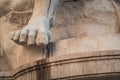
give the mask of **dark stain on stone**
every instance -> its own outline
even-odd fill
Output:
[[[42,65],[40,68],[36,69],[36,73],[37,79],[35,80],[50,80],[50,74],[51,70],[49,66],[51,65],[49,65],[49,61],[46,57],[46,59],[42,59],[39,63],[38,61],[38,66],[40,62]]]

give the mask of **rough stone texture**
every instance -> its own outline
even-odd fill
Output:
[[[14,80],[13,77],[13,73],[9,71],[10,72],[6,71],[8,72],[4,71],[2,72],[0,72],[0,80]]]
[[[18,68],[11,74],[7,73],[7,74],[3,76],[9,76],[10,79],[11,75],[13,79],[16,80],[26,80],[24,79],[33,80],[59,80],[57,79],[64,80],[79,80],[77,79],[84,80],[118,80],[120,79],[120,51],[118,50],[112,50],[110,51],[97,51],[85,53],[74,54],[61,56],[56,57],[52,57],[41,60],[36,61],[25,65]],[[5,73],[1,73],[2,76]]]
[[[111,1],[105,0],[106,1],[96,0],[92,0],[90,1],[86,0],[82,2],[81,0],[80,1],[70,2],[69,1],[61,4],[61,5],[57,11],[56,22],[56,24],[51,28],[52,32],[52,36],[51,41],[56,41],[60,40],[65,39],[76,37],[82,38],[90,36],[107,35],[115,34],[118,33],[118,28],[116,14],[115,10],[110,2]],[[1,23],[0,21],[1,26],[0,30],[1,34],[1,46],[4,52],[8,57],[14,69],[20,65],[37,60],[42,59],[43,54],[43,50],[40,50],[40,48],[32,47],[21,46],[17,44],[10,40],[10,36],[11,32],[15,31],[19,29],[22,29],[26,23],[27,23],[30,18],[31,13],[19,13],[11,12],[1,18]]]
[[[56,23],[55,27],[52,28],[52,41],[54,41],[64,39],[76,37],[84,37],[91,36],[106,35],[119,32],[118,31],[118,27],[116,14],[115,10],[112,5],[108,0],[103,1],[99,0],[93,0],[89,1],[87,0],[75,2],[70,2],[62,4],[62,5],[59,9],[56,18]],[[83,5],[80,5],[81,4]]]
[[[120,42],[119,44],[120,38],[120,34],[113,34],[113,35],[97,36],[92,37],[76,38],[67,39],[56,42],[58,43],[53,44],[53,48],[51,52],[52,54],[53,52],[53,56],[56,56],[68,54],[69,56],[69,54],[73,54],[78,53],[78,54],[82,52],[88,52],[99,51],[103,51],[116,50],[120,50]]]
[[[3,71],[11,71],[10,64],[9,64],[4,56],[0,56],[0,72]]]
[[[0,47],[3,52],[8,60],[12,69],[13,69],[13,73],[12,77],[18,80],[31,80],[37,80],[38,78],[42,80],[53,79],[69,79],[73,80],[78,78],[78,79],[82,78],[84,80],[85,77],[93,77],[97,79],[100,77],[105,79],[105,77],[110,78],[110,76],[114,77],[117,77],[113,79],[114,80],[117,78],[119,79],[120,68],[119,70],[120,62],[119,52],[120,48],[120,42],[119,26],[120,28],[118,16],[116,12],[118,12],[113,5],[109,0],[63,0],[63,3],[61,3],[57,10],[57,12],[53,7],[50,11],[54,12],[54,9],[56,12],[56,19],[55,17],[54,19],[55,15],[52,15],[48,20],[53,21],[47,24],[42,23],[41,21],[40,21],[44,14],[43,13],[47,11],[46,8],[50,8],[46,5],[48,0],[36,0],[35,5],[33,5],[34,1],[32,0],[26,0],[26,2],[23,1],[25,0],[21,0],[17,2],[12,3],[12,7],[10,2],[6,3],[7,0],[1,0],[2,4],[3,3],[9,4],[8,3],[10,4],[3,8],[2,7],[1,3],[0,6],[0,16],[2,16],[0,19],[0,26],[1,24],[0,33]],[[10,34],[14,31],[16,31],[26,29],[27,24],[29,27],[29,23],[31,25],[30,28],[29,32],[35,33],[33,32],[35,31],[31,31],[32,26],[39,26],[40,24],[45,25],[46,25],[50,28],[50,25],[51,27],[51,31],[52,33],[50,41],[52,42],[45,50],[43,47],[34,45],[33,46],[23,45],[16,41],[17,38],[17,41],[20,34],[19,31],[13,40],[15,41],[14,43],[11,39],[10,40],[11,36]],[[33,45],[36,37],[36,34],[30,38],[32,36],[28,36],[32,42]],[[48,35],[43,35],[44,33],[41,33],[43,34],[39,36],[43,36],[45,40],[48,38]],[[35,19],[39,17],[41,18],[36,21]],[[47,26],[45,26],[40,28],[43,29]],[[56,23],[51,26],[51,25],[53,22]],[[26,63],[30,63],[26,67]],[[32,73],[30,69],[34,69]],[[44,39],[40,37],[37,37],[41,39],[39,40]],[[119,4],[118,3],[117,8],[119,8]],[[10,6],[10,10],[9,11],[8,6]],[[32,76],[32,78],[30,77],[25,77],[28,76]],[[45,19],[45,23],[47,22],[47,19],[46,21]],[[48,28],[48,33],[50,30],[50,29],[49,30]],[[39,4],[41,1],[41,5]],[[33,62],[36,61],[36,63]],[[43,77],[40,76],[43,75]],[[25,7],[23,6],[26,5]],[[36,11],[39,10],[38,12]],[[23,40],[24,42],[24,37]],[[51,66],[54,65],[56,66]],[[45,67],[47,68],[42,68]],[[76,76],[79,75],[78,77]],[[93,76],[88,76],[91,75]]]

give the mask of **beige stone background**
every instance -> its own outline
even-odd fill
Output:
[[[69,1],[64,3],[60,5],[59,9],[57,11],[56,16],[56,20],[55,24],[51,29],[52,33],[51,42],[58,42],[57,48],[53,51],[53,56],[64,55],[64,53],[70,54],[76,52],[88,52],[105,50],[109,50],[116,49],[120,50],[119,42],[120,38],[119,35],[115,35],[119,32],[118,18],[117,20],[116,12],[112,5],[110,1],[106,0],[85,0],[81,1],[82,0],[74,2]],[[10,36],[11,32],[20,29],[22,29],[29,19],[31,15],[31,13],[23,14],[11,13],[6,14],[8,15],[3,16],[0,20],[0,36],[1,44],[0,42],[1,48],[6,57],[8,62],[12,69],[18,68],[17,67],[30,62],[44,58],[43,57],[43,49],[42,49],[39,47],[35,47],[21,46],[17,44],[14,43],[10,38]],[[70,38],[77,38],[80,40],[75,42],[74,44],[74,39],[71,40],[67,42],[64,42],[64,44],[59,44],[63,41],[59,41],[62,40],[68,39]],[[0,58],[0,61],[3,62],[3,65],[7,66],[7,62],[4,62],[2,58]],[[9,70],[9,67],[3,67],[7,70]],[[71,45],[71,49],[69,48],[72,41],[73,43],[73,45]],[[113,45],[109,46],[112,42],[113,42]],[[5,70],[1,68],[1,64],[0,66],[1,70]],[[75,52],[74,49],[77,49]],[[77,45],[76,46],[72,46],[75,45]],[[80,44],[78,45],[75,44]]]

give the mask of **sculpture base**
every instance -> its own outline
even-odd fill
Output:
[[[96,42],[96,38],[92,38],[76,39],[71,39],[60,41],[54,45],[53,44],[54,51],[50,53],[53,53],[52,56],[45,59],[40,60],[32,62],[28,64],[21,66],[11,73],[13,74],[6,75],[2,75],[1,80],[3,79],[7,80],[11,80],[11,78],[14,80],[80,80],[103,80],[120,80],[120,47],[119,42],[120,40],[119,35],[114,35],[110,36],[104,37],[99,37],[99,40],[97,44]],[[98,45],[99,43],[99,47],[97,48],[93,48],[96,47]],[[64,47],[61,47],[63,43]],[[90,46],[89,47],[89,48],[86,47]],[[72,44],[67,44],[70,43]],[[83,48],[84,46],[84,50]],[[75,42],[72,42],[73,41]],[[89,42],[91,43],[88,43]],[[84,45],[85,44],[87,45]],[[71,45],[73,46],[70,46]],[[9,78],[10,76],[10,79]]]
[[[104,51],[100,52],[84,53],[77,54],[65,55],[64,56],[52,57],[48,59],[45,59],[33,62],[20,67],[14,71],[14,75],[12,75],[13,79],[14,80],[59,80],[57,79],[64,80],[79,80],[77,79],[86,80],[100,80],[104,79],[111,80],[120,80],[120,51]],[[8,75],[7,77],[9,77]],[[8,80],[10,80],[9,78]]]

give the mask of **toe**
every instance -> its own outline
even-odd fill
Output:
[[[27,42],[28,30],[29,29],[25,29],[21,30],[19,41],[21,43],[26,43]]]
[[[35,45],[36,43],[35,39],[36,40],[37,31],[38,30],[33,29],[29,30],[28,37],[28,39],[27,44],[30,45]]]
[[[39,31],[37,35],[36,44],[39,46],[46,46],[48,43],[48,35],[44,32]]]
[[[15,32],[14,35],[13,40],[16,42],[20,41],[19,40],[20,34],[20,30],[19,30]]]

